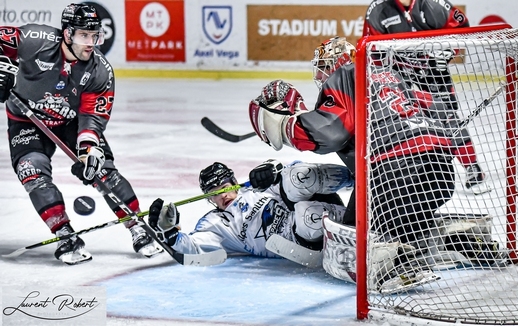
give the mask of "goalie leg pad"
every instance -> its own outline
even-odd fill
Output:
[[[339,224],[334,221],[330,218],[329,212],[325,211],[323,215],[324,238],[323,261],[323,267],[326,272],[336,278],[342,280],[349,282],[356,283],[356,230],[352,227]]]
[[[388,243],[384,242],[374,243],[368,257],[369,262],[368,291],[376,293],[395,293],[410,289],[439,279],[439,277],[431,272],[425,271],[415,268],[409,271],[401,269],[401,257],[412,256],[415,254],[416,250],[413,246],[396,242]],[[356,232],[355,228],[337,223],[331,219],[329,214],[326,211],[323,216],[323,224],[325,232],[324,239],[324,247],[323,266],[325,271],[334,277],[349,282],[356,283]],[[376,235],[372,233],[370,239],[377,239]]]

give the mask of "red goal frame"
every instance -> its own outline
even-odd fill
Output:
[[[434,37],[455,34],[465,34],[497,31],[513,27],[507,24],[500,24],[463,28],[452,30],[438,30],[363,37],[358,41],[355,64],[356,68],[355,110],[356,150],[356,212],[357,248],[357,319],[362,320],[368,318],[369,308],[367,285],[367,242],[368,226],[367,215],[368,211],[367,206],[367,154],[367,108],[369,103],[367,78],[367,45],[373,41],[411,39],[426,37]],[[516,221],[518,192],[516,185],[516,176],[517,164],[516,159],[517,151],[516,112],[517,108],[516,101],[517,64],[514,58],[506,57],[506,78],[505,93],[507,117],[506,126],[507,131],[506,150],[507,159],[506,164],[507,187],[506,194],[507,198],[506,211],[507,227],[506,225],[507,242],[506,246],[510,251],[510,257],[514,265],[518,263],[516,239]]]

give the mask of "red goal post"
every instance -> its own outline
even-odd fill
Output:
[[[355,61],[356,69],[356,126],[356,169],[357,271],[357,319],[376,318],[399,325],[405,322],[418,324],[416,320],[426,320],[427,325],[456,322],[468,324],[518,324],[518,285],[516,227],[518,190],[516,185],[517,149],[516,99],[518,46],[518,30],[504,24],[481,26],[451,30],[442,30],[364,37],[358,43]],[[455,163],[456,185],[453,199],[444,213],[484,214],[484,234],[498,242],[499,248],[506,252],[511,263],[497,266],[455,265],[428,265],[423,267],[440,275],[440,280],[397,294],[382,294],[367,288],[372,274],[370,260],[374,239],[367,237],[373,230],[371,199],[370,139],[374,134],[370,131],[371,87],[370,73],[375,65],[394,65],[391,60],[379,60],[375,55],[380,52],[401,51],[407,53],[453,49],[457,60],[452,60],[448,66],[459,105],[458,111],[459,119],[464,119],[476,149],[479,162],[487,176],[491,192],[474,196],[465,186],[466,173],[459,163]],[[496,95],[486,105],[482,105],[492,94]],[[484,107],[474,114],[479,105]],[[505,296],[499,292],[509,292]]]

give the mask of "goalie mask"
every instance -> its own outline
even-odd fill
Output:
[[[351,43],[347,42],[345,37],[334,37],[324,42],[315,49],[314,58],[311,62],[313,66],[313,79],[319,89],[321,89],[322,85],[336,69],[343,65],[353,64],[355,56],[356,50],[354,46]]]
[[[214,162],[213,164],[207,167],[200,172],[199,178],[199,182],[200,188],[203,193],[207,193],[214,188],[222,185],[228,182],[234,185],[238,184],[234,174],[233,170],[229,169],[224,163]]]
[[[69,4],[62,12],[61,22],[62,32],[68,31],[70,38],[74,44],[93,46],[103,45],[104,41],[104,31],[99,17],[96,10],[93,6],[81,4]],[[77,33],[78,29],[82,31],[82,33]]]

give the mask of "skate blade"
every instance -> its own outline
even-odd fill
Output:
[[[139,253],[148,258],[151,258],[163,252],[164,250],[154,242],[151,243],[141,248],[138,252]]]
[[[79,250],[61,255],[59,259],[64,263],[68,265],[75,265],[87,262],[92,260],[92,256],[89,252],[84,249],[79,249]]]
[[[467,190],[467,191],[472,193],[475,195],[479,195],[491,192],[492,190],[492,188],[486,183],[488,182],[482,182],[482,183],[474,185],[468,189]]]
[[[392,294],[409,290],[425,284],[431,283],[440,280],[440,276],[437,275],[432,272],[428,271],[423,271],[416,273],[415,277],[409,278],[402,275],[398,276],[387,281],[380,286],[379,291],[383,294]]]

